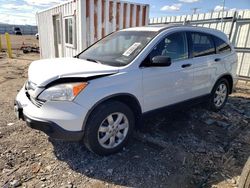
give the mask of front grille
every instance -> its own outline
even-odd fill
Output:
[[[32,98],[28,92],[27,90],[25,93],[27,97],[33,104],[39,108],[42,107],[42,106],[44,103],[45,102]]]

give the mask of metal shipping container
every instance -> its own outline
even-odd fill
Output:
[[[39,41],[41,56],[41,58],[66,57],[71,57],[82,51],[84,49],[98,40],[110,33],[124,28],[147,25],[148,23],[149,5],[116,0],[73,0],[45,10],[38,12],[36,17],[37,19],[39,35],[40,39]]]

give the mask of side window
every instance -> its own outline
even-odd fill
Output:
[[[180,60],[188,58],[188,52],[186,36],[184,32],[177,32],[179,33],[174,33],[169,35],[166,37],[155,46],[149,55],[150,59],[150,61],[153,57],[158,56],[165,56],[170,57],[172,61]]]
[[[191,48],[193,56],[194,57],[198,57],[213,54],[215,54],[215,49],[213,41],[211,36],[203,33],[191,32],[192,48]]]
[[[64,24],[65,28],[64,26],[65,32],[65,40],[66,44],[70,46],[74,46],[75,44],[74,38],[75,36],[75,25],[74,25],[75,23],[74,16],[70,16],[65,18],[64,19]]]
[[[216,52],[219,53],[223,53],[230,52],[231,50],[230,46],[226,42],[219,38],[214,36],[214,39],[216,47]]]

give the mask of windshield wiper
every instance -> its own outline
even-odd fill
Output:
[[[93,59],[88,58],[85,60],[93,62],[100,64],[102,64],[100,61]]]

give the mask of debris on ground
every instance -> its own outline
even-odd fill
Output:
[[[27,45],[23,43],[23,44],[20,49],[21,50],[22,50],[24,54],[31,53],[32,52],[36,53],[40,53],[39,48],[39,46],[33,45],[29,45],[31,44]]]

